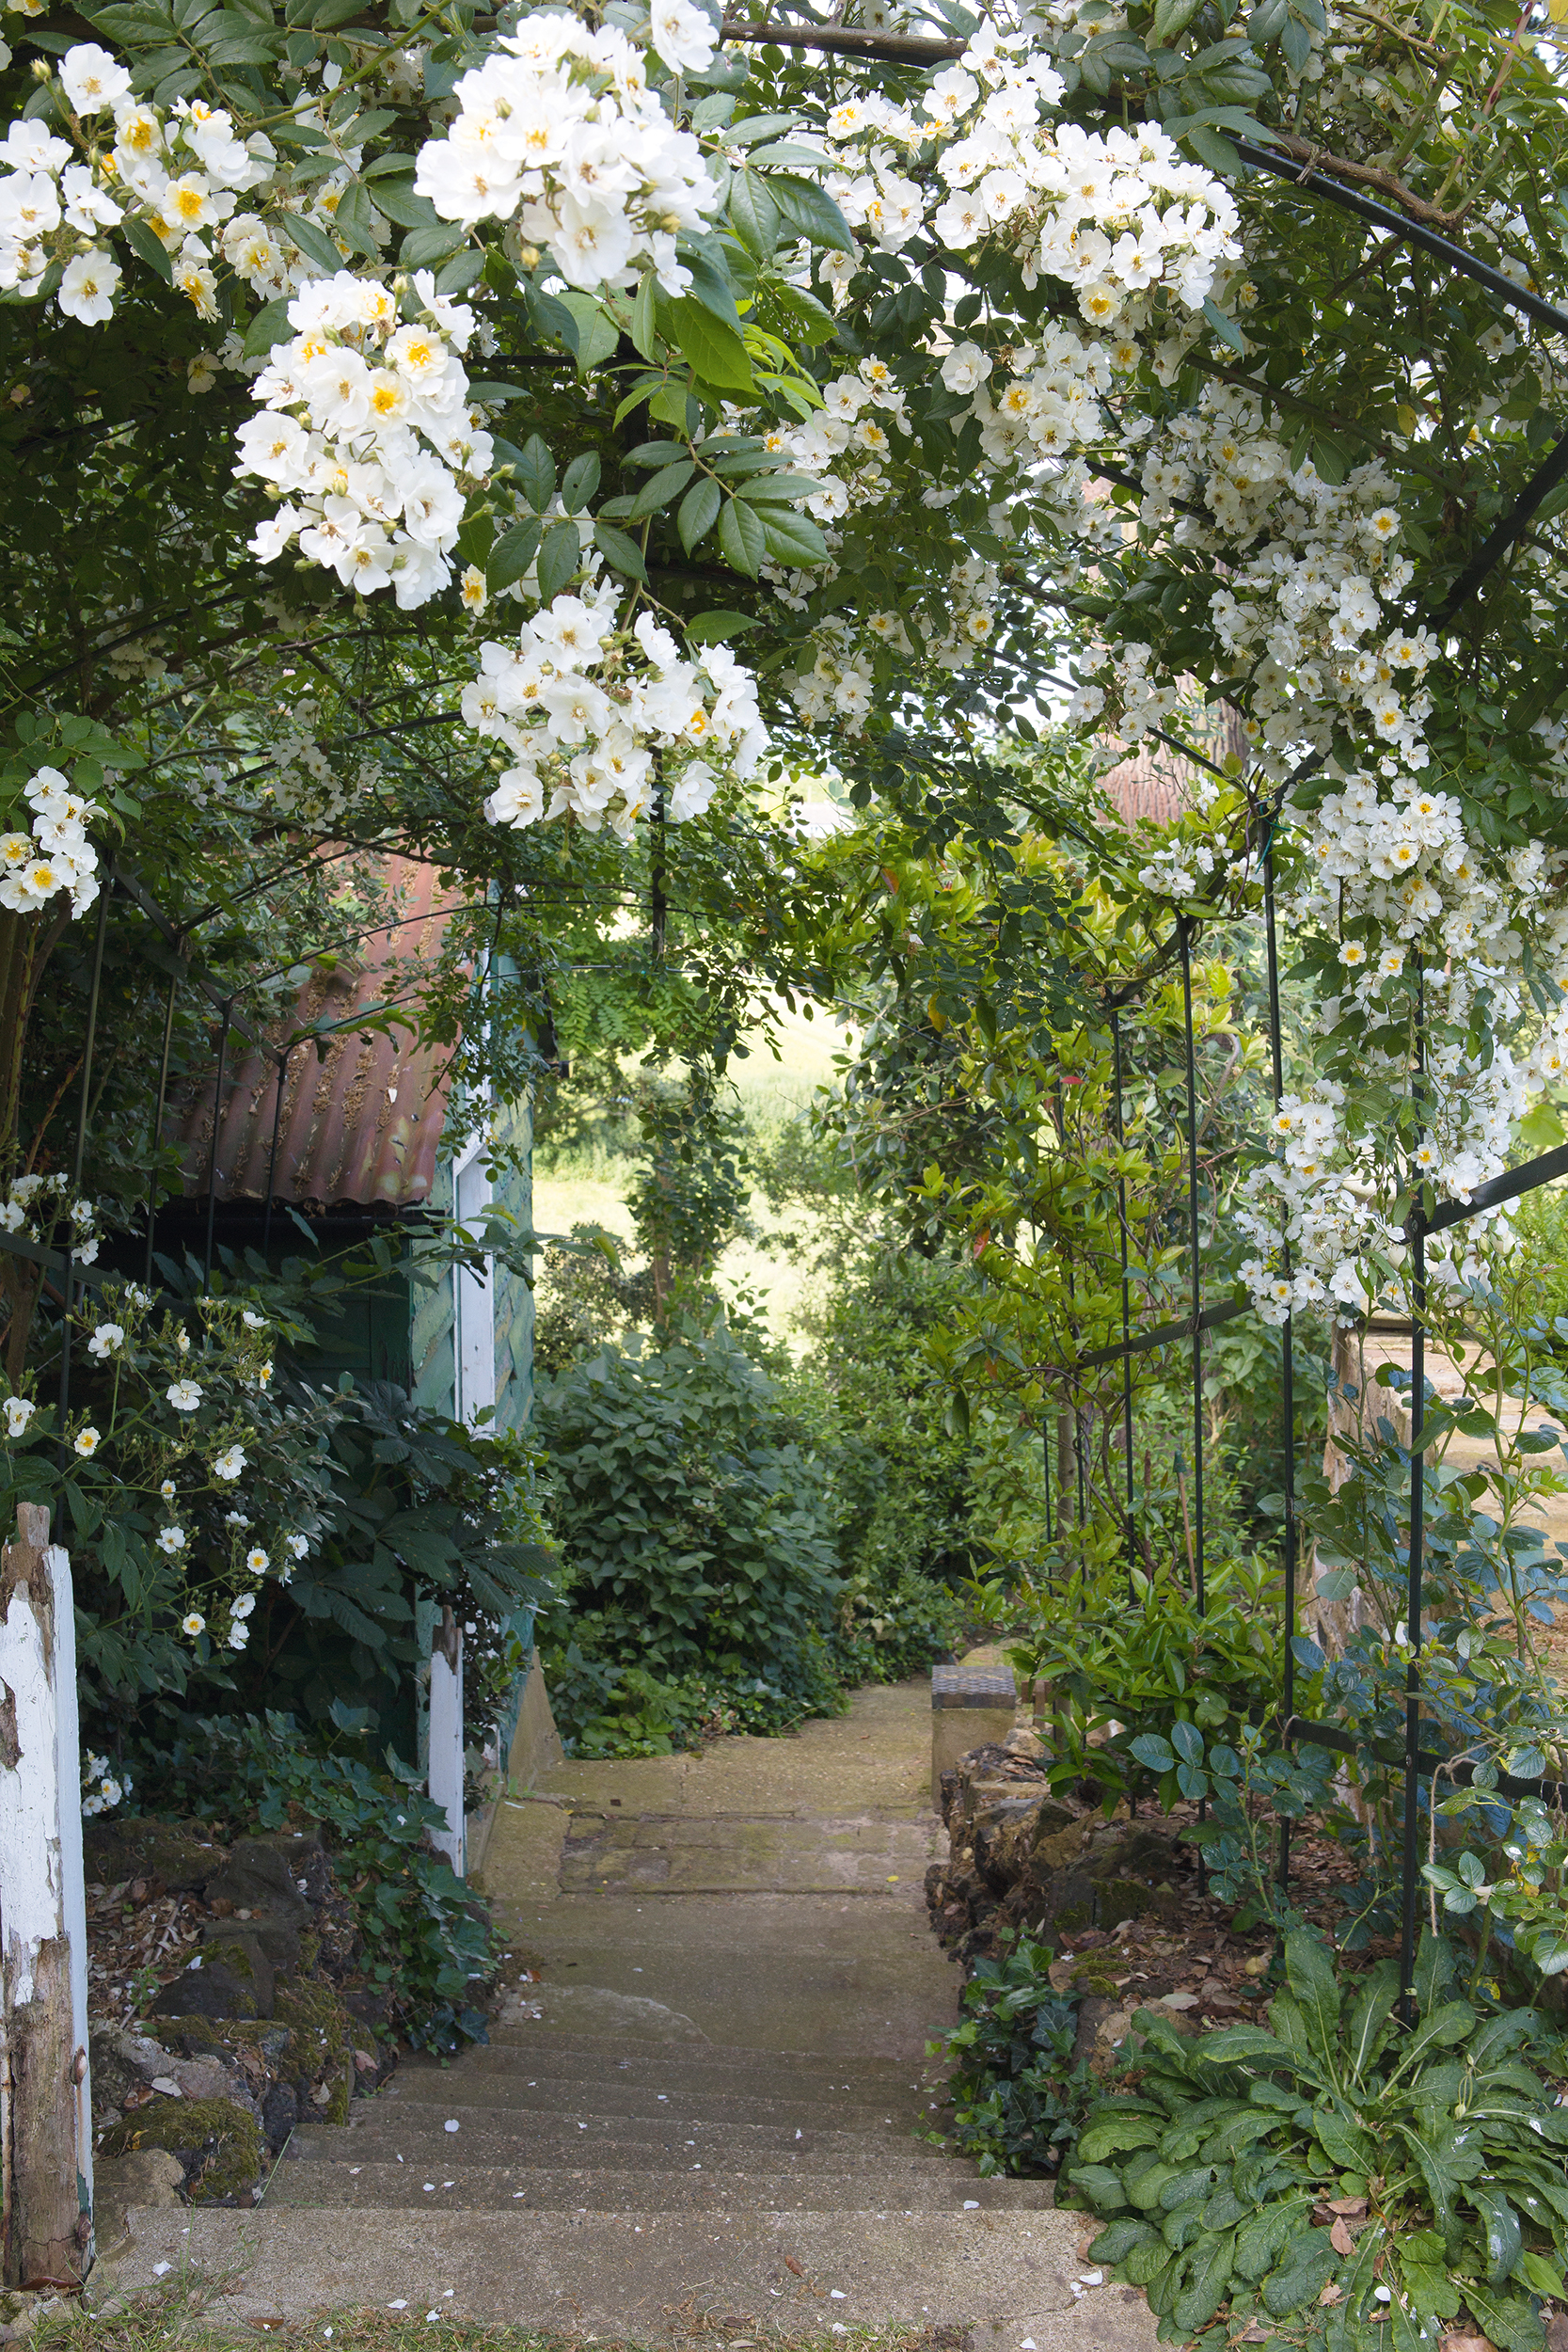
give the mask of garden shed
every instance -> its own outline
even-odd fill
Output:
[[[209,1227],[217,1247],[296,1250],[305,1236],[335,1251],[383,1228],[458,1216],[470,1230],[497,1210],[520,1231],[531,1225],[531,1115],[526,1102],[491,1115],[488,1132],[449,1132],[448,1053],[387,1022],[388,1004],[410,993],[410,965],[430,972],[455,907],[441,898],[434,867],[401,859],[388,864],[403,914],[354,956],[315,969],[278,1031],[277,1050],[297,1040],[280,1078],[276,1058],[251,1049],[198,1082],[173,1113],[184,1165],[184,1191],[159,1216],[160,1245],[203,1249]],[[421,1275],[417,1243],[376,1287],[362,1291],[323,1332],[315,1361],[323,1377],[392,1382],[430,1407],[471,1423],[491,1413],[499,1428],[525,1426],[532,1405],[532,1295],[524,1279],[506,1269]]]

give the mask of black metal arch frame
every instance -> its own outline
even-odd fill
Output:
[[[1401,2005],[1407,2023],[1411,2016],[1418,1870],[1419,1780],[1439,1770],[1459,1786],[1471,1783],[1473,1767],[1423,1752],[1419,1743],[1423,1554],[1426,1237],[1568,1173],[1568,1145],[1539,1156],[1476,1188],[1468,1200],[1428,1209],[1419,1197],[1406,1225],[1412,1272],[1413,1367],[1407,1625],[1411,1645],[1402,1748],[1370,1745],[1380,1761],[1402,1764],[1404,1779],[1402,1867]],[[1187,1194],[1192,1312],[1185,1318],[1136,1333],[1132,1326],[1126,1184],[1117,1179],[1122,1335],[1120,1343],[1078,1355],[1058,1377],[1120,1361],[1129,1528],[1133,1499],[1132,1358],[1185,1340],[1191,1343],[1194,1462],[1193,1535],[1196,1594],[1200,1611],[1204,1601],[1202,1334],[1247,1311],[1250,1301],[1239,1298],[1203,1306],[1192,973],[1195,917],[1178,913],[1175,942],[1181,970],[1185,1058]],[[1309,161],[1288,160],[1261,143],[1227,134],[1240,164],[1250,171],[1278,176],[1478,283],[1501,304],[1568,337],[1568,313],[1428,226],[1350,187]],[[1285,1663],[1280,1737],[1354,1755],[1370,1747],[1338,1726],[1296,1715],[1294,1651],[1299,1532],[1296,1503],[1292,1319],[1287,1314],[1283,1334]],[[822,52],[843,59],[924,67],[961,55],[963,40],[725,18],[725,40]],[[1568,470],[1568,424],[1565,421],[1542,462],[1454,580],[1426,625],[1440,632],[1467,605]],[[1324,763],[1311,755],[1253,817],[1260,825],[1271,1077],[1276,1111],[1284,1090],[1272,834],[1291,788]],[[1127,997],[1107,1003],[1112,1042],[1115,1136],[1123,1140],[1121,1011]],[[1494,1784],[1502,1794],[1568,1803],[1568,1788],[1498,1774]],[[1424,1034],[1418,962],[1416,1093],[1421,1089]],[[1204,767],[1214,763],[1173,736],[1153,730],[1170,749]],[[1278,1871],[1282,1886],[1290,1878],[1289,1824],[1281,1828]],[[1047,1539],[1051,1539],[1051,1476],[1047,1451]]]

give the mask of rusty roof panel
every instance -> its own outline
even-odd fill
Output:
[[[171,1131],[183,1149],[185,1195],[204,1198],[211,1183],[220,1200],[279,1199],[317,1210],[348,1205],[401,1207],[421,1204],[431,1194],[447,1105],[443,1048],[410,1046],[408,1029],[356,1029],[353,1013],[408,993],[410,962],[432,968],[455,903],[438,900],[435,869],[410,860],[388,860],[384,879],[400,895],[403,921],[364,942],[356,968],[312,973],[288,1017],[273,1032],[279,1051],[294,1037],[279,1101],[277,1061],[250,1049],[227,1060],[214,1168],[214,1106],[217,1038],[214,1036],[214,1064],[184,1102],[171,1104]],[[299,1037],[321,1025],[343,1025],[327,1038]],[[276,1176],[268,1186],[277,1120]]]

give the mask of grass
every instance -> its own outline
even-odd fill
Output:
[[[622,2347],[624,2352],[655,2352],[654,2340],[585,2330],[557,2331],[419,2312],[359,2308],[275,2319],[225,2312],[221,2307],[243,2284],[243,2271],[206,2276],[190,2271],[125,2296],[110,2294],[99,2309],[72,2303],[41,2311],[27,2341],[35,2352],[162,2352],[172,2344],[184,2352],[229,2352],[264,2341],[324,2352],[580,2352],[585,2344]],[[657,2343],[658,2352],[674,2344],[710,2346],[710,2352],[744,2352],[752,2344],[787,2343],[804,2352],[932,2352],[963,2344],[967,2330],[903,2327],[833,2328],[826,2322],[801,2328],[734,2313],[705,2314],[689,2306],[668,2314],[669,2330]]]

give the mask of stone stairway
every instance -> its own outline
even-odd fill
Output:
[[[889,2060],[759,2058],[756,2052],[672,2047],[629,2054],[626,2039],[589,2042],[533,2026],[500,2027],[491,2045],[449,2067],[407,2065],[375,2099],[358,2104],[348,2126],[298,2132],[267,2198],[270,2205],[700,2215],[738,2205],[767,2213],[1037,2211],[1051,2204],[1048,2183],[979,2178],[973,2164],[942,2154],[913,2137],[930,2114],[915,2071]]]
[[[926,1683],[860,1693],[850,1715],[784,1740],[729,1740],[704,1756],[564,1766],[501,1814],[483,1876],[509,1954],[491,2041],[449,2062],[412,2058],[341,2127],[302,2125],[255,2212],[133,2210],[134,2244],[112,2264],[114,2286],[135,2286],[169,2264],[226,2276],[224,2310],[253,2325],[354,2308],[516,2323],[550,2335],[664,2346],[701,2338],[713,2348],[884,2328],[990,2352],[1152,2352],[1155,2326],[1136,2292],[1087,2282],[1083,2217],[1054,2210],[1047,2183],[989,2179],[933,2141],[946,2116],[927,2044],[954,2022],[958,1979],[929,1930],[922,1888],[942,1835],[928,1807],[929,1706]]]

